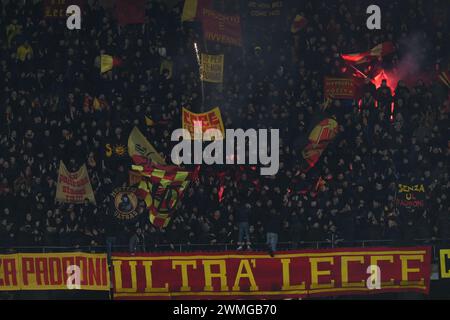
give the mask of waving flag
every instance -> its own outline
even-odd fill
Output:
[[[149,211],[149,218],[151,223],[156,226],[161,228],[167,226],[179,203],[183,196],[185,190],[192,179],[192,172],[180,168],[176,166],[168,166],[151,164],[142,166],[133,165],[132,169],[140,173],[143,179],[139,182],[136,193],[139,198],[143,199]]]
[[[111,55],[102,54],[100,57],[100,73],[104,73],[113,69],[113,67],[119,66],[121,64],[121,60],[119,58],[111,56]]]
[[[291,32],[295,34],[296,33],[303,29],[307,24],[308,22],[306,18],[302,16],[297,14],[294,19],[291,26]]]
[[[338,125],[337,121],[331,118],[326,118],[321,121],[313,128],[308,137],[308,143],[302,151],[302,156],[306,161],[308,165],[308,169],[313,168],[330,142],[334,140],[338,132]]]
[[[159,164],[165,164],[164,160],[154,147],[145,137],[137,127],[134,127],[129,136],[128,143],[128,152],[134,163],[138,164],[147,163],[150,161]]]
[[[365,52],[359,53],[345,54],[341,54],[342,59],[346,61],[351,62],[355,64],[361,64],[370,61],[370,59],[381,57],[385,56],[395,51],[395,48],[392,42],[385,42],[376,46],[370,50]]]

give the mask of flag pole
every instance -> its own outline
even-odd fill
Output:
[[[204,110],[204,81],[202,81],[201,76],[201,62],[198,47],[196,42],[194,42],[194,48],[196,56],[196,58],[199,70],[199,76],[201,84],[201,93],[202,97],[201,102],[201,108],[200,112],[203,112]]]
[[[352,65],[350,64],[348,64],[348,65],[363,76],[365,77],[363,78],[368,78],[368,76],[358,69]]]

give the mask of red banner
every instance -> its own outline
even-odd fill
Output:
[[[114,295],[115,299],[266,299],[295,298],[352,294],[366,294],[413,291],[428,294],[429,288],[431,261],[431,247],[418,247],[396,248],[379,247],[375,248],[348,248],[281,252],[272,257],[265,253],[257,252],[196,253],[150,254],[131,255],[127,254],[117,254],[113,256],[113,273]],[[369,288],[368,279],[374,276],[367,271],[370,266],[379,266],[379,288]]]
[[[353,99],[355,94],[355,90],[353,80],[350,78],[336,78],[324,77],[324,97],[330,97],[334,99]]]
[[[204,38],[207,41],[213,41],[218,42],[229,45],[242,46],[240,17],[237,15],[226,15],[222,14],[210,9],[203,7],[200,11],[200,19],[202,22]]]

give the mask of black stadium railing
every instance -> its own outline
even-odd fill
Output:
[[[361,240],[347,241],[339,239],[332,239],[324,241],[305,241],[297,243],[289,242],[279,242],[277,246],[277,250],[282,251],[289,250],[339,248],[340,247],[358,247],[363,248],[367,247],[384,246],[392,247],[399,246],[424,246],[422,245],[432,246],[432,256],[436,258],[439,248],[450,248],[450,239],[439,239],[433,238],[431,239],[397,240]],[[187,252],[199,251],[204,252],[218,252],[223,251],[236,250],[238,245],[234,243],[207,243],[203,244],[169,244],[139,245],[131,249],[129,245],[120,244],[111,246],[112,252],[128,252],[142,253]],[[104,245],[102,246],[31,246],[0,247],[0,254],[15,253],[38,253],[77,252],[84,252],[97,253],[108,252],[108,247]],[[251,246],[251,250],[258,251],[266,251],[266,243],[258,243]]]

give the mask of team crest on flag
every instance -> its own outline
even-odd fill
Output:
[[[138,199],[136,193],[137,188],[133,187],[120,187],[114,189],[112,193],[114,208],[114,217],[119,220],[124,221],[131,221],[135,219],[139,214],[137,210],[138,203]]]
[[[139,198],[143,199],[149,211],[149,218],[152,224],[158,227],[162,228],[167,226],[170,220],[183,196],[185,190],[192,179],[192,172],[180,168],[175,166],[168,166],[154,164],[141,166],[133,165],[132,169],[140,173],[142,178],[138,185],[138,189],[136,193]]]

